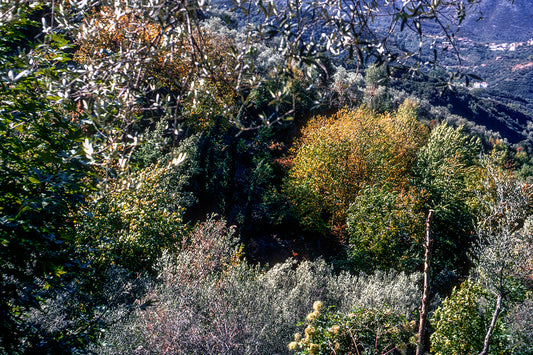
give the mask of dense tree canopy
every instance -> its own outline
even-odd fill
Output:
[[[0,1],[0,354],[53,353],[126,353],[149,352],[244,354],[358,352],[390,353],[414,351],[424,232],[434,237],[432,327],[427,351],[442,353],[492,352],[527,353],[531,302],[531,207],[529,182],[531,169],[528,145],[512,146],[499,136],[524,126],[525,115],[503,104],[475,103],[467,88],[457,88],[458,97],[442,92],[460,80],[475,78],[457,67],[436,68],[446,40],[460,63],[454,33],[483,0],[447,1],[230,1],[217,2],[144,0],[98,1],[71,0],[64,2]],[[486,112],[501,113],[502,122],[490,133],[468,119]],[[436,213],[430,231],[423,224],[429,209]],[[516,122],[506,117],[517,113]]]

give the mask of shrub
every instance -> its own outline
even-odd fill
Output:
[[[114,326],[115,322],[128,315],[131,311],[136,299],[143,296],[150,282],[150,278],[145,273],[131,272],[119,267],[112,266],[96,277],[93,270],[85,270],[84,275],[78,275],[78,279],[69,283],[62,288],[50,289],[46,299],[38,309],[33,309],[23,315],[33,329],[49,336],[40,345],[39,353],[90,353],[99,336],[107,327]],[[52,335],[60,341],[54,342]]]
[[[37,3],[23,3],[7,7],[0,5],[3,14],[0,25],[0,232],[0,353],[39,353],[64,351],[75,344],[79,346],[82,336],[71,329],[49,332],[32,324],[26,316],[28,311],[37,309],[52,296],[52,291],[63,289],[73,278],[77,278],[82,267],[75,250],[75,235],[72,214],[83,201],[84,195],[92,186],[92,174],[81,152],[83,134],[78,121],[84,118],[70,102],[54,95],[51,82],[67,72],[64,62],[68,61],[68,55],[63,51],[66,40],[59,35],[46,37],[47,45],[39,45],[36,37],[44,36],[37,21],[44,5]]]
[[[399,193],[386,188],[368,187],[363,189],[347,212],[347,234],[349,246],[349,257],[356,268],[367,272],[376,268],[386,270],[390,268],[409,270],[413,270],[420,266],[422,249],[421,243],[424,233],[423,198],[413,189]]]
[[[330,90],[333,97],[333,101],[332,103],[334,107],[353,107],[357,104],[361,103],[363,95],[361,88],[363,84],[362,76],[355,70],[346,70],[343,66],[335,67],[335,73],[332,77],[332,82],[330,85]]]
[[[478,157],[481,150],[479,139],[465,135],[462,128],[456,129],[446,124],[441,124],[433,129],[427,143],[417,154],[414,182],[418,188],[426,191],[428,195],[426,208],[435,210],[434,219],[432,228],[434,237],[434,265],[439,271],[446,267],[450,270],[456,270],[461,274],[465,275],[471,265],[468,254],[474,237],[475,191],[479,183],[480,176],[479,161]]]
[[[252,266],[240,258],[240,248],[232,228],[225,225],[224,221],[211,218],[194,229],[186,238],[181,251],[176,254],[166,253],[160,258],[157,268],[159,272],[158,280],[138,302],[140,306],[103,334],[98,353],[157,353],[164,352],[194,354],[216,353],[225,354],[270,354],[287,352],[286,344],[297,330],[296,323],[305,317],[314,300],[322,299],[346,312],[357,306],[378,308],[386,304],[397,314],[408,315],[415,309],[419,292],[415,281],[420,276],[391,273],[355,276],[347,273],[335,274],[332,268],[322,260],[297,263],[291,260],[274,266],[268,270]]]
[[[490,323],[491,313],[486,304],[486,292],[480,285],[467,281],[458,288],[455,288],[450,296],[444,300],[441,306],[434,312],[431,323],[436,331],[430,336],[431,348],[435,354],[477,354],[482,349],[487,327]],[[501,321],[498,321],[491,342],[490,353],[499,353],[505,349],[507,343],[502,338],[504,334],[504,329]]]
[[[110,265],[120,265],[131,270],[150,270],[152,266],[161,255],[163,249],[175,250],[179,247],[183,233],[186,227],[182,221],[183,208],[180,204],[179,186],[173,186],[173,179],[178,179],[179,175],[175,175],[177,167],[160,163],[151,165],[132,174],[130,181],[121,178],[107,184],[102,196],[97,196],[94,200],[88,199],[86,207],[78,217],[78,247],[94,267],[106,267]]]
[[[306,316],[304,335],[296,332],[293,342],[289,343],[288,348],[300,354],[356,354],[374,354],[405,353],[408,348],[413,348],[414,340],[412,336],[416,325],[416,321],[409,321],[405,317],[386,308],[372,308],[368,309],[358,308],[347,314],[332,311],[331,309],[321,312],[322,302],[316,301],[313,306],[313,312]]]
[[[508,348],[513,349],[518,354],[526,354],[533,349],[533,301],[531,297],[514,306],[506,316],[505,323],[508,327],[510,336]]]
[[[380,65],[380,66],[373,64],[367,68],[365,72],[366,94],[366,98],[367,103],[374,111],[382,113],[391,110],[393,105],[391,99],[388,87],[390,83],[390,79],[386,65]]]
[[[186,138],[179,136],[180,132],[161,120],[154,128],[145,133],[144,140],[133,153],[130,162],[130,169],[134,171],[167,164],[170,168],[160,177],[157,186],[158,190],[163,190],[173,198],[167,203],[170,206],[183,208],[185,213],[197,205],[200,187],[198,181],[203,175],[201,156],[202,148],[207,144],[202,133],[194,134]],[[213,149],[220,148],[216,145]]]

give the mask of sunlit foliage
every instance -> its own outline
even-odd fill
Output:
[[[474,279],[484,286],[487,291],[487,299],[495,299],[496,305],[491,315],[491,321],[487,327],[484,345],[484,353],[494,350],[490,348],[492,337],[496,336],[494,328],[508,310],[524,297],[525,287],[532,258],[532,251],[533,239],[531,227],[532,216],[531,201],[531,189],[528,185],[518,182],[510,171],[498,168],[490,158],[485,158],[483,176],[481,187],[477,192],[481,206],[476,231],[479,238],[475,252],[476,258],[476,266],[473,273]]]
[[[426,191],[429,197],[427,201],[427,208],[435,209],[435,219],[433,227],[435,242],[434,264],[441,268],[446,267],[464,274],[470,266],[468,251],[474,240],[475,191],[478,186],[480,177],[479,156],[481,148],[479,139],[465,134],[462,128],[455,128],[445,124],[441,124],[432,130],[427,144],[418,152],[415,169],[415,183],[417,187]]]
[[[343,110],[330,117],[318,116],[311,120],[304,128],[294,150],[293,166],[289,173],[286,186],[289,196],[302,220],[304,226],[324,233],[334,226],[343,226],[346,221],[346,212],[364,186],[389,185],[393,191],[402,191],[408,188],[411,171],[417,151],[424,142],[427,130],[416,120],[415,108],[412,103],[406,102],[393,114],[375,114],[364,108],[352,111]]]
[[[297,330],[297,321],[304,319],[316,298],[324,299],[329,304],[336,305],[340,311],[348,313],[352,308],[388,308],[387,315],[394,315],[386,319],[403,319],[415,309],[418,290],[416,283],[419,276],[392,272],[358,276],[345,272],[337,275],[331,265],[322,260],[299,262],[288,260],[268,268],[255,267],[242,259],[243,254],[234,228],[212,216],[207,221],[196,226],[184,239],[183,247],[180,253],[164,253],[157,263],[158,279],[129,314],[125,314],[114,326],[102,334],[100,346],[95,351],[99,353],[118,354],[142,349],[149,352],[170,351],[176,353],[198,354],[213,353],[240,354],[266,354],[287,352],[287,342]],[[370,322],[374,312],[369,312],[366,320]]]
[[[123,113],[129,117],[130,124],[135,124],[135,116],[142,118],[152,118],[163,115],[165,104],[170,111],[180,112],[187,124],[199,129],[208,127],[222,116],[226,116],[226,124],[232,113],[227,110],[235,110],[237,76],[234,69],[237,64],[236,49],[232,39],[199,26],[188,36],[164,27],[164,23],[150,18],[140,9],[120,7],[113,8],[106,7],[85,19],[78,41],[79,48],[75,56],[80,64],[93,67],[114,62],[137,72],[127,74],[135,90],[131,93],[132,97],[118,94],[120,99],[125,100],[122,108],[131,111]],[[166,96],[167,102],[162,101]]]
[[[377,354],[396,353],[404,353],[412,346],[411,335],[414,330],[415,322],[411,322],[405,317],[385,307],[364,309],[365,308],[357,308],[346,314],[329,309],[323,310],[324,306],[321,301],[316,301],[313,306],[313,312],[307,315],[303,334],[297,332],[294,336],[294,341],[288,344],[288,349],[299,354],[321,354],[338,353],[342,354],[361,353]]]
[[[510,195],[496,196],[479,163],[480,142],[447,125],[434,126],[432,134],[417,119],[417,108],[410,100],[394,110],[407,94],[385,88],[396,69],[417,69],[427,60],[433,67],[441,48],[433,42],[434,58],[426,57],[425,23],[430,21],[453,46],[455,28],[481,0],[456,1],[294,0],[271,2],[230,0],[231,12],[219,2],[147,0],[0,1],[0,353],[221,353],[232,354],[285,353],[288,341],[316,298],[337,307],[338,312],[323,311],[318,304],[308,318],[306,337],[295,340],[302,352],[409,351],[420,275],[399,273],[419,268],[425,211],[435,209],[435,269],[466,274],[471,250],[478,256],[475,272],[486,289],[472,291],[474,308],[462,305],[456,292],[435,312],[436,344],[450,336],[477,342],[479,318],[485,326],[492,307],[491,293],[520,294],[514,312],[493,313],[501,324],[515,315],[514,343],[527,348],[526,316],[531,304],[514,282],[531,278],[530,242],[506,244],[505,234],[522,237],[530,231],[516,227],[530,224],[529,203],[519,204],[519,218],[500,229],[505,213],[486,205],[511,206]],[[338,236],[329,255],[315,244],[317,234]],[[473,249],[475,215],[491,218],[478,229],[480,249]],[[329,257],[357,274],[337,270],[323,259],[305,260],[309,256]],[[506,284],[498,291],[491,269],[504,270]],[[281,261],[268,267],[251,264],[270,247],[265,261]],[[364,101],[362,72],[366,74],[367,107],[348,110]],[[413,32],[404,44],[396,42],[398,32]],[[529,157],[517,153],[516,159],[525,165]],[[508,168],[513,160],[505,157],[501,165]],[[428,107],[422,118],[435,118]],[[281,260],[288,254],[304,260]],[[310,118],[318,112],[335,114]]]
[[[362,190],[348,210],[347,215],[347,238],[350,249],[349,253],[350,259],[356,268],[368,271],[376,268],[385,270],[390,268],[412,270],[420,268],[423,250],[421,243],[424,232],[424,215],[423,210],[424,196],[417,192],[414,188],[398,192],[392,191],[386,186],[382,188],[374,187],[368,187]]]
[[[0,341],[0,353],[33,353],[59,352],[63,349],[83,343],[82,337],[86,335],[85,328],[77,333],[72,333],[72,329],[57,327],[50,331],[34,326],[28,321],[27,312],[38,307],[51,297],[50,291],[66,290],[68,282],[84,269],[74,247],[75,237],[73,221],[71,215],[83,200],[83,195],[92,184],[91,172],[81,149],[83,133],[78,121],[84,115],[77,111],[75,106],[57,96],[48,94],[49,81],[61,76],[61,69],[67,59],[63,51],[64,39],[58,36],[50,39],[50,46],[39,47],[27,40],[22,34],[35,32],[39,25],[29,18],[41,9],[38,3],[31,7],[26,4],[25,11],[13,17],[12,22],[7,25],[0,23],[0,119]]]
[[[89,196],[87,206],[78,217],[78,247],[86,253],[89,261],[95,266],[106,267],[113,264],[122,266],[134,271],[149,270],[164,250],[177,250],[181,243],[181,239],[185,229],[182,219],[183,207],[179,205],[181,199],[179,187],[180,176],[175,174],[176,166],[169,165],[154,164],[138,171],[127,181],[117,180],[113,184],[109,183],[107,193],[92,200]]]
[[[478,284],[467,281],[453,291],[451,295],[443,301],[442,305],[434,312],[431,322],[436,331],[430,336],[432,351],[436,354],[477,354],[483,347],[483,341],[485,336],[486,328],[490,322],[490,314],[482,299],[486,291]],[[505,330],[500,321],[496,329],[491,351],[497,352],[506,346],[500,342]]]

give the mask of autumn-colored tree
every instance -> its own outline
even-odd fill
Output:
[[[346,219],[346,212],[364,186],[389,185],[393,191],[402,191],[408,189],[411,170],[418,150],[424,143],[428,130],[416,120],[416,106],[408,100],[395,113],[376,114],[365,108],[354,110],[342,110],[332,116],[316,116],[303,128],[301,136],[293,149],[293,164],[286,182],[286,191],[305,227],[324,233],[332,227],[344,226]]]

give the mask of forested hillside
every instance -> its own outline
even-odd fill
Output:
[[[527,32],[528,3],[485,0],[453,1],[220,1],[211,2],[146,0],[96,1],[0,1],[0,354],[531,354],[533,343],[533,159],[533,93],[529,81],[532,44],[499,53],[476,31],[472,19],[482,11],[491,27],[502,14]],[[505,41],[528,41],[505,32]]]

